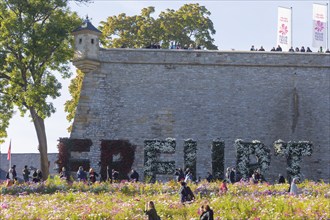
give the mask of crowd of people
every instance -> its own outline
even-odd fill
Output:
[[[29,166],[25,165],[23,171],[22,169],[22,174],[24,182],[29,182],[30,180],[30,179],[35,183],[40,182],[44,179],[41,178],[43,178],[41,170],[37,169],[32,169],[27,167]],[[13,165],[8,171],[6,175],[7,182],[7,186],[10,186],[18,182],[16,167],[16,165]],[[31,176],[31,171],[33,171],[32,175]]]
[[[299,47],[294,48],[292,47],[287,51],[289,52],[313,52],[310,48],[310,47],[305,48],[303,45],[299,50]],[[262,45],[259,49],[257,47],[256,49],[254,45],[252,45],[250,49],[250,51],[265,51],[265,50]],[[274,52],[272,51],[275,51],[279,52],[283,51],[280,45],[279,45],[275,48],[274,46],[270,51]],[[330,50],[328,49],[324,52],[322,47],[321,46],[317,52],[320,53],[330,53]]]
[[[203,46],[191,44],[186,44],[182,45],[178,43],[178,44],[174,42],[171,42],[169,48],[167,49],[175,49],[194,50],[200,50],[205,49]],[[311,47],[306,47],[306,49],[303,45],[301,48],[297,47],[292,47],[287,51],[290,52],[314,52],[309,48]],[[158,43],[153,43],[155,44],[151,44],[145,47],[147,49],[162,49],[161,45]],[[266,51],[263,46],[260,46],[260,48],[256,48],[253,44],[250,49],[250,51]],[[273,47],[269,50],[272,52],[274,51],[281,52],[283,51],[281,46],[279,44],[277,47]],[[329,48],[324,51],[325,50],[321,47],[320,47],[317,52],[320,53],[330,53],[330,49]],[[122,48],[127,48],[124,46],[122,46]]]
[[[188,44],[190,45],[186,44],[182,45],[180,44],[176,44],[173,42],[172,41],[169,47],[169,49],[176,49],[193,50],[202,50],[203,48],[203,47],[199,45],[195,46],[193,45],[195,44]],[[162,49],[159,43],[154,43],[156,44],[151,44],[145,47],[147,49]],[[121,47],[124,48],[126,47]]]
[[[42,173],[40,169],[30,168],[26,165],[22,171],[23,182],[30,182],[37,183],[43,181],[43,177]],[[82,181],[87,182],[91,184],[95,183],[99,178],[100,175],[92,168],[89,169],[89,171],[85,171],[81,165],[76,174],[76,181]],[[13,165],[8,171],[6,175],[7,185],[8,187],[14,184],[19,182],[17,176],[16,165]],[[106,180],[113,182],[119,182],[120,180],[119,176],[119,172],[114,169],[110,171],[108,166],[107,169],[107,176]],[[59,177],[64,180],[70,181],[74,181],[75,179],[65,167],[62,168],[59,174]],[[139,176],[138,172],[133,168],[129,176],[129,181],[135,182],[139,182]]]
[[[96,182],[100,175],[92,168],[90,168],[88,172],[84,170],[83,166],[79,166],[78,170],[76,174],[77,178],[77,181],[88,182],[92,184]],[[112,183],[120,182],[119,173],[117,170],[113,169],[110,170],[109,165],[107,168],[107,174],[106,181],[110,181]],[[72,178],[68,172],[67,172],[65,167],[62,167],[62,171],[60,173],[60,178],[69,181],[73,180],[73,176]],[[138,172],[134,169],[132,169],[130,174],[129,179],[132,182],[138,182],[139,180],[139,176]]]
[[[196,179],[192,171],[188,167],[184,172],[182,168],[177,168],[174,173],[176,181],[180,184],[180,188],[178,192],[180,198],[180,202],[185,205],[195,202],[195,196],[189,185],[201,181],[200,177]],[[228,184],[233,184],[240,181],[248,181],[252,184],[257,184],[266,181],[258,168],[253,171],[249,179],[245,179],[240,176],[239,172],[237,172],[235,167],[228,167],[226,170],[223,181],[221,181],[219,188],[219,195],[224,194],[228,192]],[[89,184],[94,184],[100,175],[91,167],[87,173],[81,165],[76,174],[76,180],[85,182]],[[42,182],[42,174],[40,170],[34,169],[32,174],[32,169],[25,165],[22,171],[24,182],[30,182],[30,178],[35,183]],[[214,220],[213,211],[209,205],[210,204],[204,204],[199,208],[198,212],[200,216],[200,220]],[[144,210],[149,220],[161,220],[157,212],[153,201],[149,201],[146,205],[145,210]],[[17,182],[17,178],[16,165],[13,165],[9,170],[6,176],[8,187]],[[120,181],[119,176],[119,172],[114,169],[110,169],[108,165],[107,170],[107,181],[111,181],[112,184]],[[297,184],[299,180],[296,178],[292,179],[288,192],[293,195],[299,194],[299,190]],[[72,177],[65,167],[62,167],[61,171],[59,174],[60,178],[69,181],[73,181]],[[136,170],[132,169],[129,176],[129,180],[133,182],[139,182],[139,175]],[[205,179],[208,182],[216,181],[211,173],[212,172],[207,172]],[[279,174],[277,183],[280,184],[286,183],[286,180],[283,175]]]

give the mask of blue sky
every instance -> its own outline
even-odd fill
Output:
[[[191,3],[198,3],[206,7],[211,13],[210,17],[214,24],[216,34],[214,35],[215,43],[220,50],[249,50],[252,44],[257,48],[263,46],[268,52],[276,43],[277,19],[277,6],[292,7],[293,13],[292,17],[293,21],[292,25],[293,47],[310,46],[313,51],[317,51],[317,48],[312,48],[312,4],[317,3],[328,4],[328,11],[330,11],[330,0],[322,1],[310,1],[306,0],[302,1],[297,0],[293,1],[231,1],[174,1],[170,0],[158,1],[116,1],[94,0],[94,3],[86,4],[78,4],[70,1],[70,6],[72,10],[77,12],[79,16],[84,17],[87,15],[91,18],[92,23],[97,27],[100,21],[105,21],[108,16],[117,15],[124,12],[128,15],[139,14],[142,8],[150,6],[154,6],[156,10],[155,16],[166,9],[177,9],[184,4]],[[6,153],[9,145],[9,140],[12,139],[12,153],[38,153],[37,149],[38,143],[34,127],[28,116],[21,118],[18,111],[11,121],[8,131],[8,137],[1,146],[1,153]],[[70,137],[66,129],[69,125],[66,119],[66,114],[63,107],[64,102],[70,98],[68,91],[69,80],[61,80],[63,88],[61,97],[53,101],[56,108],[58,111],[49,118],[45,120],[49,152],[57,152],[57,141],[59,137]],[[75,74],[75,68],[71,69]]]

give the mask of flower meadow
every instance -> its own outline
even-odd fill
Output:
[[[280,184],[271,185],[266,183],[254,184],[243,182],[228,185],[228,193],[219,193],[220,182],[209,183],[203,181],[198,184],[189,184],[195,195],[196,199],[193,203],[182,205],[178,193],[180,183],[173,181],[153,184],[124,182],[111,184],[103,182],[90,185],[80,182],[68,183],[56,177],[43,183],[33,184],[20,184],[6,187],[5,183],[1,183],[0,219],[99,219],[130,220],[147,219],[144,213],[145,205],[150,200],[154,201],[158,213],[161,219],[199,219],[198,209],[203,204],[208,203],[214,211],[215,219],[251,219],[255,220],[262,219],[330,219],[330,184],[307,181],[299,184],[300,194],[296,196],[287,193],[289,184]]]

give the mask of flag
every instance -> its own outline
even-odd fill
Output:
[[[291,46],[292,40],[292,21],[291,17],[292,12],[292,8],[290,8],[278,7],[278,20],[277,39],[277,45],[281,46],[282,50],[284,51],[288,51],[292,45]]]
[[[10,142],[7,155],[7,160],[10,161],[11,159],[11,139]]]
[[[316,4],[313,4],[313,41],[312,43],[313,47],[317,47],[317,48],[321,47],[325,48],[326,46],[326,41],[327,35],[326,37],[327,25],[327,5],[318,4],[314,3]]]

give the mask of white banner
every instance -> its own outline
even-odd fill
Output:
[[[313,4],[313,47],[317,47],[317,48],[321,47],[325,48],[326,46],[326,41],[327,35],[326,37],[327,21],[327,5],[317,4]]]
[[[292,24],[291,17],[292,9],[290,8],[278,7],[278,21],[277,40],[277,45],[281,46],[281,47],[283,51],[287,51],[290,49],[292,40]]]

